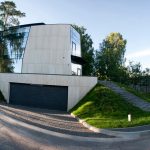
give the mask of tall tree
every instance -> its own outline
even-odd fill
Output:
[[[12,63],[14,62],[10,59],[9,55],[4,57],[4,50],[6,54],[7,52],[8,54],[8,49],[7,44],[8,46],[7,40],[11,40],[9,39],[8,38],[4,36],[4,31],[6,34],[7,35],[9,31],[5,30],[12,26],[17,25],[19,25],[19,19],[20,17],[24,17],[25,15],[25,13],[23,13],[19,10],[17,10],[15,3],[12,1],[5,1],[0,3],[0,32],[1,30],[0,35],[0,72],[12,72],[13,70]]]
[[[124,40],[122,35],[119,33],[110,33],[103,41],[100,45],[100,49],[97,53],[96,58],[96,68],[101,76],[106,76],[106,77],[111,79],[112,80],[117,80],[120,75],[121,72],[122,74],[122,67],[125,61],[124,57],[126,45],[126,40]]]
[[[82,74],[85,75],[91,75],[93,74],[94,66],[94,50],[93,45],[92,47],[93,42],[90,36],[90,34],[89,36],[86,32],[87,29],[82,26],[80,27],[76,25],[73,25],[74,28],[80,33],[81,41],[81,48],[82,58],[87,62],[83,65]]]
[[[25,15],[25,13],[23,13],[19,10],[16,9],[16,4],[12,1],[3,1],[5,2],[1,2],[0,5],[0,21],[1,19],[0,26],[1,24],[1,29],[4,30],[9,27],[15,25],[19,25],[19,19],[17,18],[24,17]]]

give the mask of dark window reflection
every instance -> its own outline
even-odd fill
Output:
[[[81,53],[80,40],[80,35],[72,26],[71,29],[71,41],[72,55],[76,56],[81,57]]]
[[[81,57],[81,48],[80,39],[80,35],[72,26],[71,29],[71,41],[72,55],[74,56]],[[82,66],[79,64],[73,63],[73,60],[71,64],[72,75],[82,75]]]
[[[24,54],[25,49],[28,36],[30,28],[31,27],[24,27],[22,28],[12,28],[6,31],[1,32],[0,35],[0,72],[12,72],[21,73],[22,63],[22,61]]]

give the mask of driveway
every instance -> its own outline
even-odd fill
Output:
[[[0,112],[6,116],[20,121],[25,123],[39,127],[43,129],[45,129],[56,132],[65,134],[81,136],[86,137],[96,137],[107,138],[111,137],[104,134],[96,133],[93,132],[86,128],[81,124],[67,112],[52,110],[42,109],[25,107],[21,106],[8,105],[4,104],[6,105],[0,105]]]
[[[103,150],[150,150],[150,135],[142,137],[140,139],[124,141],[115,141],[115,137],[111,137],[106,135],[94,133],[91,131],[85,128],[66,112],[53,111],[37,109],[33,109],[29,108],[3,105],[0,105],[0,150],[30,150],[34,149],[41,150],[80,150],[98,150],[96,149]],[[92,141],[92,142],[87,139],[92,137],[93,138],[103,139],[98,142]],[[80,134],[80,138],[73,138],[75,137],[79,137]]]

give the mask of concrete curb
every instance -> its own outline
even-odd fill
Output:
[[[94,127],[90,125],[83,120],[76,116],[72,113],[71,112],[71,116],[72,116],[78,120],[82,125],[90,130],[91,130],[98,133],[106,134],[111,136],[115,136],[119,138],[128,139],[135,139],[139,138],[143,136],[150,135],[150,130],[138,131],[130,132],[124,131],[126,132],[120,131],[115,131],[106,129],[102,129]]]
[[[47,135],[51,135],[56,136],[60,138],[63,138],[77,141],[94,142],[116,142],[127,141],[135,139],[135,137],[125,137],[119,138],[121,137],[111,138],[102,138],[98,137],[98,138],[76,136],[74,135],[65,134],[52,131],[38,127],[31,125],[28,124],[17,120],[15,119],[11,119],[13,118],[3,115],[5,114],[0,113],[0,124],[2,124],[2,127],[7,126],[9,125],[5,124],[8,122],[10,124],[9,127],[10,128],[12,128],[12,126],[20,126],[28,129],[32,129],[34,131],[40,132]],[[19,127],[18,130],[15,132],[19,132]]]

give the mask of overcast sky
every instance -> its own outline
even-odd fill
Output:
[[[21,24],[35,23],[40,22],[44,22],[48,24],[63,23],[76,24],[80,26],[87,28],[87,33],[90,34],[93,40],[95,49],[99,49],[99,43],[111,32],[120,32],[127,41],[126,56],[128,60],[132,60],[136,62],[141,62],[143,68],[148,67],[150,68],[150,0],[13,0],[16,4],[18,8],[22,11],[26,13],[26,17],[23,19],[21,19]]]

